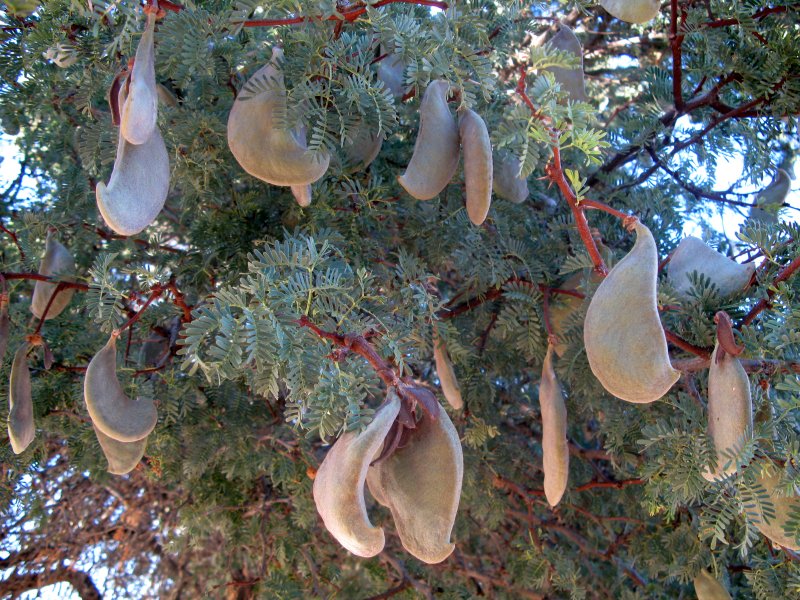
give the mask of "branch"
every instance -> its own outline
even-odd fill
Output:
[[[775,294],[775,288],[778,284],[787,280],[800,268],[800,255],[779,272],[767,290],[767,298],[759,300],[747,314],[738,327],[745,326],[751,324],[762,311],[771,306],[771,301]]]
[[[68,582],[83,600],[102,600],[102,596],[88,573],[81,572],[68,567],[59,567],[53,570],[37,573],[14,574],[1,582],[4,591],[13,595],[20,595],[26,591],[39,589],[57,583]]]
[[[760,20],[772,14],[785,13],[800,6],[800,4],[791,4],[789,5],[764,8],[752,14],[749,18],[753,20]],[[727,26],[738,25],[742,22],[739,19],[734,17],[735,18],[720,19],[704,23],[702,27],[709,28],[718,28]]]
[[[800,374],[800,361],[786,361],[762,358],[757,358],[753,359],[739,359],[740,363],[746,372],[751,373],[762,373],[772,374],[777,372],[790,373],[796,373]],[[694,372],[706,370],[710,367],[710,358],[697,357],[689,359],[678,359],[671,361],[674,369],[686,372]]]
[[[59,281],[56,277],[45,276],[34,273],[2,272],[0,275],[8,280],[27,280],[42,281],[62,284],[64,289],[74,289],[83,291],[87,291],[89,289],[89,285],[84,283],[67,281]]]
[[[252,20],[235,23],[240,24],[244,27],[268,27],[300,24],[307,21],[322,20],[345,22],[351,22],[367,12],[368,5],[362,4],[340,11],[340,15],[332,15],[325,18],[317,16],[310,17],[306,16],[300,16],[277,19],[266,19]],[[410,4],[433,7],[445,10],[449,7],[447,2],[443,2],[434,0],[380,0],[368,6],[371,8],[378,8],[387,5],[397,3]]]

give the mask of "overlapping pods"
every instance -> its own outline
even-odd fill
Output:
[[[584,343],[591,370],[607,391],[621,399],[635,403],[649,403],[662,397],[679,378],[680,373],[671,367],[665,334],[660,322],[657,307],[657,287],[658,255],[655,240],[647,227],[637,221],[634,225],[638,237],[632,250],[617,263],[597,289],[589,305],[584,323]]]
[[[27,362],[27,354],[31,345],[25,340],[15,353],[11,368],[11,373],[9,385],[9,407],[8,430],[9,437],[13,452],[18,454],[24,451],[34,438],[35,434],[30,373]]]
[[[491,199],[493,179],[493,164],[491,144],[487,127],[483,119],[472,110],[468,108],[461,111],[459,117],[459,135],[464,158],[464,168],[466,199],[466,207],[469,218],[474,225],[481,225],[486,219],[491,203]]]
[[[668,267],[668,279],[679,295],[683,298],[688,298],[691,288],[690,273],[695,272],[701,274],[711,281],[717,289],[721,297],[727,297],[745,288],[749,283],[756,266],[752,263],[741,264],[715,251],[698,238],[690,236],[682,240],[672,255]]]
[[[621,20],[631,23],[642,23],[650,21],[658,15],[660,10],[660,4],[659,0],[599,0],[599,4],[609,13],[613,16]]]
[[[456,410],[463,408],[463,401],[459,384],[454,371],[452,363],[443,340],[438,335],[436,328],[434,328],[433,341],[433,351],[436,368],[443,394],[448,403]]]
[[[542,443],[544,478],[544,489],[547,502],[553,507],[559,503],[567,486],[569,471],[569,451],[566,434],[567,430],[567,413],[562,388],[556,376],[553,364],[554,346],[549,344],[544,362],[539,390],[539,398],[542,420]]]
[[[58,316],[68,305],[74,293],[74,289],[63,289],[53,298],[58,284],[46,281],[36,281],[31,302],[31,311],[37,318],[41,319],[49,303],[45,319],[52,319]],[[50,277],[61,277],[75,275],[75,262],[70,252],[59,242],[55,239],[53,231],[49,230],[47,234],[45,252],[39,267],[39,274]]]

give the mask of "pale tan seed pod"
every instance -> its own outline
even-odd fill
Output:
[[[528,199],[529,195],[528,180],[519,176],[521,166],[520,162],[515,156],[508,154],[498,154],[493,159],[493,170],[492,187],[495,194],[499,197],[517,204],[521,203]]]
[[[794,494],[790,496],[779,495],[778,489],[781,485],[781,475],[779,471],[770,470],[767,474],[760,476],[757,481],[766,489],[774,509],[774,516],[766,517],[761,510],[761,503],[756,504],[757,515],[753,522],[759,531],[774,543],[795,551],[800,551],[800,539],[794,538],[786,533],[785,528],[800,509],[800,490],[794,489]]]
[[[295,186],[290,186],[291,191],[298,205],[302,207],[307,207],[311,204],[312,198],[312,189],[311,185],[299,185]]]
[[[617,263],[597,289],[589,305],[584,323],[584,343],[591,370],[608,392],[623,400],[634,403],[649,403],[661,398],[679,378],[680,372],[671,367],[665,334],[659,319],[657,303],[658,252],[652,234],[646,226],[637,221],[634,226],[638,235],[633,249]]]
[[[555,507],[560,501],[567,486],[569,471],[569,450],[567,440],[567,412],[562,388],[556,376],[553,364],[554,345],[549,344],[543,366],[541,381],[539,387],[539,398],[542,420],[542,443],[545,496],[551,507]]]
[[[12,449],[16,454],[22,453],[34,439],[35,433],[30,372],[27,363],[27,354],[30,348],[29,342],[25,341],[19,348],[15,354],[12,364],[9,386],[9,408],[8,431]]]
[[[459,158],[459,129],[447,105],[447,96],[450,86],[445,80],[434,80],[429,83],[420,104],[420,124],[412,157],[404,174],[398,177],[398,181],[411,196],[420,200],[432,199],[446,187],[457,170]]]
[[[580,58],[580,67],[573,69],[568,69],[557,67],[552,67],[548,69],[554,75],[555,79],[561,86],[561,90],[567,92],[571,100],[585,102],[587,98],[585,90],[583,67],[582,47],[579,40],[570,28],[562,24],[558,32],[549,42],[551,48],[572,54]]]
[[[128,80],[127,96],[124,102],[120,103],[121,122],[120,127],[120,133],[129,144],[140,145],[148,141],[156,129],[158,94],[155,77],[154,31],[156,16],[154,12],[148,15],[145,28],[137,48],[134,65]]]
[[[159,102],[165,106],[172,107],[178,107],[179,103],[177,98],[168,88],[161,84],[157,84],[157,94]]]
[[[709,573],[705,570],[701,570],[694,579],[694,585],[696,594],[698,600],[731,600],[731,597],[723,585],[718,581]]]
[[[658,15],[660,10],[660,4],[659,0],[599,0],[599,4],[611,15],[623,21],[631,23],[642,23],[650,21]]]
[[[59,277],[70,278],[75,272],[75,263],[72,255],[54,236],[53,232],[49,229],[46,239],[45,252],[39,267],[39,274],[50,277]],[[31,311],[37,318],[41,319],[45,309],[59,284],[45,281],[36,281],[31,302]],[[75,289],[62,289],[51,303],[46,315],[46,320],[56,318],[67,307],[73,296]]]
[[[715,251],[698,238],[690,236],[682,239],[674,252],[668,265],[668,280],[681,298],[688,298],[691,287],[690,274],[695,271],[703,275],[713,283],[723,298],[727,297],[744,289],[749,283],[756,266],[752,263],[741,264]]]
[[[388,393],[386,403],[376,412],[372,421],[362,432],[347,432],[338,439],[329,451],[316,474],[313,485],[313,495],[317,510],[330,534],[350,552],[360,557],[372,557],[381,552],[385,544],[385,537],[382,528],[373,526],[368,517],[364,494],[364,485],[370,463],[382,447],[384,440],[400,410],[400,398],[392,387]]]
[[[441,409],[433,422],[426,413],[410,433],[406,445],[369,469],[366,483],[376,500],[390,509],[403,547],[416,558],[429,564],[440,563],[451,554],[455,546],[450,539],[459,503],[463,476],[463,456],[458,434],[445,410]]]
[[[390,54],[378,63],[377,70],[378,79],[383,82],[385,86],[396,99],[404,95],[404,81],[403,81],[405,66],[401,56],[396,54]],[[381,54],[385,53],[384,49],[381,45]]]
[[[708,431],[717,452],[716,463],[718,468],[713,472],[704,472],[703,477],[709,481],[726,477],[736,472],[737,467],[734,461],[726,467],[729,460],[722,454],[740,449],[746,441],[746,436],[752,435],[753,423],[750,383],[747,375],[738,358],[727,353],[718,361],[718,354],[722,351],[717,343],[711,357],[711,362],[708,379]]]
[[[120,442],[133,442],[145,438],[155,427],[157,420],[157,413],[154,403],[149,399],[130,399],[124,393],[116,374],[116,336],[112,334],[108,342],[92,359],[87,368],[84,381],[84,397],[88,411],[94,425],[104,434]]]
[[[276,121],[276,114],[285,114],[287,101],[283,73],[278,64],[283,56],[283,50],[274,46],[270,62],[254,74],[237,97],[230,112],[227,127],[228,144],[233,155],[247,173],[270,184],[281,186],[304,186],[320,179],[328,169],[331,157],[324,151],[315,156],[308,151],[304,133],[301,129],[290,131],[279,128]]]
[[[145,452],[147,441],[147,436],[140,440],[132,442],[121,442],[106,435],[95,426],[93,427],[99,443],[108,463],[108,472],[112,474],[121,475],[126,474],[133,470],[141,460]]]
[[[447,351],[444,341],[439,338],[436,328],[434,328],[433,339],[433,349],[434,359],[443,394],[448,403],[455,409],[459,410],[463,408],[463,401],[459,384],[454,371],[453,366]]]
[[[380,152],[384,138],[383,133],[378,133],[376,128],[371,127],[362,119],[356,127],[355,132],[352,137],[352,143],[346,143],[344,147],[345,161],[347,166],[350,171],[360,171],[365,169],[373,162]]]
[[[464,159],[464,169],[466,196],[466,207],[469,218],[474,225],[481,225],[485,220],[491,204],[491,200],[493,177],[493,165],[491,144],[487,127],[483,119],[471,109],[464,109],[459,116],[459,133]]]
[[[767,223],[776,223],[778,219],[778,212],[780,207],[784,202],[791,188],[791,179],[788,173],[782,169],[778,169],[776,175],[770,185],[759,193],[756,199],[755,206],[751,208],[750,214],[750,218]]]

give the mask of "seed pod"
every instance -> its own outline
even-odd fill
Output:
[[[8,431],[12,449],[17,454],[22,453],[34,439],[35,433],[32,398],[31,378],[27,362],[27,353],[30,348],[29,342],[25,341],[19,348],[15,354],[12,364],[9,386],[9,408]]]
[[[599,0],[599,4],[609,13],[613,16],[621,20],[631,23],[643,23],[649,21],[657,16],[660,10],[660,2],[657,0]]]
[[[750,218],[767,223],[776,223],[778,219],[778,210],[785,200],[791,188],[791,180],[789,175],[784,169],[778,169],[775,177],[768,187],[761,191],[756,198],[756,206],[752,207],[750,213]]]
[[[55,239],[52,230],[48,230],[46,240],[45,253],[40,263],[39,274],[50,277],[67,277],[75,274],[75,264],[71,253],[59,242]],[[41,319],[45,309],[59,284],[45,281],[36,281],[31,302],[31,311],[37,318]],[[53,300],[47,312],[46,320],[55,318],[67,307],[74,293],[74,289],[62,289]]]
[[[701,570],[694,579],[694,584],[695,590],[698,600],[731,600],[731,597],[727,591],[720,582],[715,579],[712,575],[705,570]]]
[[[456,376],[444,342],[439,337],[436,329],[434,327],[433,342],[433,347],[434,359],[443,394],[448,402],[454,409],[459,410],[463,407],[463,401]]]
[[[302,207],[307,207],[310,205],[312,198],[312,189],[311,185],[299,185],[289,187],[298,205]]]
[[[410,431],[407,443],[384,460],[369,468],[366,483],[376,500],[390,509],[403,547],[417,558],[429,564],[439,563],[447,558],[455,547],[450,538],[459,503],[463,476],[463,456],[458,434],[445,410],[441,410],[434,421],[424,413],[416,428]]]
[[[147,442],[147,436],[140,440],[132,442],[121,442],[110,437],[101,432],[95,425],[94,430],[102,450],[108,462],[108,472],[113,474],[120,475],[127,474],[135,468],[144,455]]]
[[[688,298],[691,287],[689,275],[695,271],[703,275],[713,283],[723,298],[740,291],[747,286],[755,269],[755,264],[741,264],[708,247],[702,240],[691,236],[683,239],[674,252],[668,266],[668,279],[679,295],[684,298]]]
[[[128,80],[127,98],[121,105],[121,118],[120,133],[129,144],[140,145],[148,141],[156,129],[158,94],[155,77],[154,30],[157,15],[153,12],[148,15],[145,28],[137,48],[134,65]]]
[[[657,285],[658,257],[656,244],[648,228],[638,221],[634,225],[637,232],[637,239],[632,250],[618,262],[597,289],[589,305],[584,323],[584,343],[591,370],[607,391],[621,399],[635,403],[649,403],[662,397],[679,378],[680,373],[672,368],[669,358],[666,339],[657,310]]]
[[[750,384],[747,374],[736,357],[722,351],[717,342],[711,357],[708,385],[708,432],[714,443],[717,455],[717,466],[714,472],[704,472],[703,477],[710,481],[724,477],[736,472],[738,466],[733,462],[725,468],[729,460],[722,454],[740,449],[748,436],[752,434],[753,423]]]
[[[459,132],[464,158],[464,168],[466,195],[466,209],[471,222],[476,225],[481,225],[485,220],[491,204],[491,199],[493,176],[493,165],[491,144],[486,124],[480,116],[470,109],[465,109],[459,116]]]
[[[383,529],[371,525],[367,514],[364,492],[364,486],[370,462],[380,450],[386,436],[400,410],[400,398],[392,387],[388,393],[386,403],[376,412],[372,421],[363,432],[347,432],[338,439],[329,451],[316,474],[313,485],[313,494],[317,510],[328,530],[339,543],[352,553],[364,557],[372,557],[382,551],[385,541]]]
[[[177,97],[165,86],[161,84],[157,84],[157,94],[159,102],[164,105],[170,107],[177,107],[179,104]]]
[[[542,444],[544,475],[544,488],[546,498],[551,507],[555,507],[562,497],[567,485],[569,472],[569,451],[566,434],[567,430],[567,413],[562,389],[554,370],[552,359],[554,349],[552,344],[549,344],[544,362],[539,390],[539,398],[542,420]]]
[[[151,399],[140,399],[132,400],[125,395],[116,376],[116,336],[112,334],[108,342],[92,359],[87,368],[84,383],[84,397],[89,414],[95,426],[104,434],[120,442],[133,442],[143,439],[154,429],[157,419],[156,409]]]
[[[800,492],[795,487],[793,495],[789,496],[780,495],[778,491],[781,486],[781,473],[776,470],[758,477],[757,482],[764,487],[769,496],[774,510],[774,514],[765,515],[760,502],[755,504],[758,514],[754,520],[755,525],[759,531],[774,543],[792,550],[800,551],[800,539],[789,536],[784,530],[790,522],[796,522],[797,515],[800,514]]]
[[[529,196],[529,192],[527,179],[519,177],[520,167],[520,161],[514,156],[510,154],[498,154],[493,159],[493,170],[492,187],[495,194],[499,197],[517,204],[524,202]]]
[[[553,66],[548,69],[554,75],[555,79],[561,86],[562,91],[567,92],[571,100],[585,102],[587,98],[585,91],[583,67],[582,48],[579,40],[570,28],[562,24],[558,32],[550,41],[550,48],[573,54],[580,58],[580,67],[573,69],[567,69]]]
[[[235,100],[228,119],[227,132],[229,147],[237,161],[247,173],[268,183],[281,186],[296,186],[307,185],[321,178],[327,170],[330,162],[330,156],[323,152],[314,155],[308,152],[304,133],[300,130],[291,131],[280,129],[276,122],[276,115],[283,115],[286,111],[286,92],[283,73],[278,64],[283,55],[281,48],[273,47],[271,61],[255,73],[245,85]]]
[[[396,99],[404,95],[404,84],[403,79],[405,67],[402,57],[396,54],[390,54],[378,63],[377,72],[378,79],[383,82],[385,86]],[[385,53],[383,45],[380,50],[381,54]]]
[[[434,80],[429,83],[420,104],[420,125],[412,157],[404,174],[397,180],[411,196],[420,200],[431,199],[440,193],[451,180],[458,166],[459,154],[459,129],[449,110],[446,99],[450,84],[443,80]]]
[[[345,161],[347,166],[350,171],[358,171],[363,170],[373,162],[379,153],[384,139],[383,133],[378,133],[376,129],[371,127],[362,119],[356,127],[352,139],[352,143],[347,143],[344,147]]]

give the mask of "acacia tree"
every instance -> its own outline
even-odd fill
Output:
[[[3,518],[0,590],[14,595],[61,581],[83,597],[387,597],[662,598],[693,597],[693,580],[706,570],[735,597],[786,598],[800,594],[800,555],[765,538],[756,523],[800,486],[798,349],[800,229],[786,219],[749,219],[733,239],[703,225],[706,243],[754,269],[746,287],[724,297],[711,277],[693,274],[684,294],[662,273],[657,287],[660,318],[679,380],[659,401],[636,405],[610,395],[593,374],[584,348],[583,317],[601,280],[634,244],[630,214],[652,231],[663,267],[690,221],[703,223],[717,212],[728,218],[756,203],[757,183],[780,166],[791,173],[800,103],[797,6],[789,0],[737,3],[670,0],[650,22],[629,25],[589,1],[527,5],[509,1],[260,2],[256,0],[160,3],[155,34],[155,73],[161,99],[157,123],[169,157],[169,195],[156,221],[137,235],[116,234],[98,212],[95,189],[109,178],[118,143],[114,120],[120,77],[136,52],[146,12],[136,3],[7,0],[0,41],[0,118],[19,149],[19,175],[3,192],[1,248],[11,351],[27,341],[36,436],[22,454],[0,443]],[[417,390],[404,400],[412,408],[428,388],[441,397],[432,336],[444,341],[463,395],[463,409],[446,408],[463,445],[464,467],[452,556],[429,566],[405,553],[388,511],[369,501],[371,519],[385,528],[386,547],[371,560],[351,556],[326,530],[315,508],[311,484],[335,437],[367,426],[391,385]],[[423,92],[436,79],[449,81],[451,114],[471,108],[487,123],[495,160],[516,158],[530,194],[518,205],[495,195],[487,220],[475,226],[465,212],[465,177],[461,168],[433,200],[416,201],[396,182],[414,152]],[[230,151],[225,129],[234,100],[280,46],[288,103],[276,118],[277,130],[305,131],[309,158],[331,160],[307,207],[296,204],[291,191],[246,174]],[[116,372],[128,397],[156,403],[158,419],[139,464],[129,475],[111,476],[84,400],[84,372],[114,331],[119,337]],[[702,477],[718,458],[707,430],[708,368],[722,309],[732,320],[718,335],[748,373],[756,424],[728,459],[735,473],[711,482]],[[569,478],[565,494],[554,509],[544,498],[539,381],[549,340],[557,343],[556,375],[566,395]],[[34,282],[60,282],[57,294],[76,292],[64,313],[42,322],[30,316]],[[76,279],[38,274],[48,229],[75,257]],[[581,68],[578,57],[545,44],[563,24],[575,31],[583,47],[586,97],[562,76]],[[362,125],[384,140],[373,163],[353,166]],[[714,181],[721,160],[741,154],[745,168],[727,190]],[[603,308],[619,332],[631,328],[622,300]],[[784,544],[798,546],[800,514],[795,508],[783,525]],[[12,351],[3,359],[2,410],[6,415]],[[781,475],[777,496],[762,484],[767,469]],[[378,71],[390,62],[403,71],[394,85]],[[432,456],[430,468],[449,468]]]

